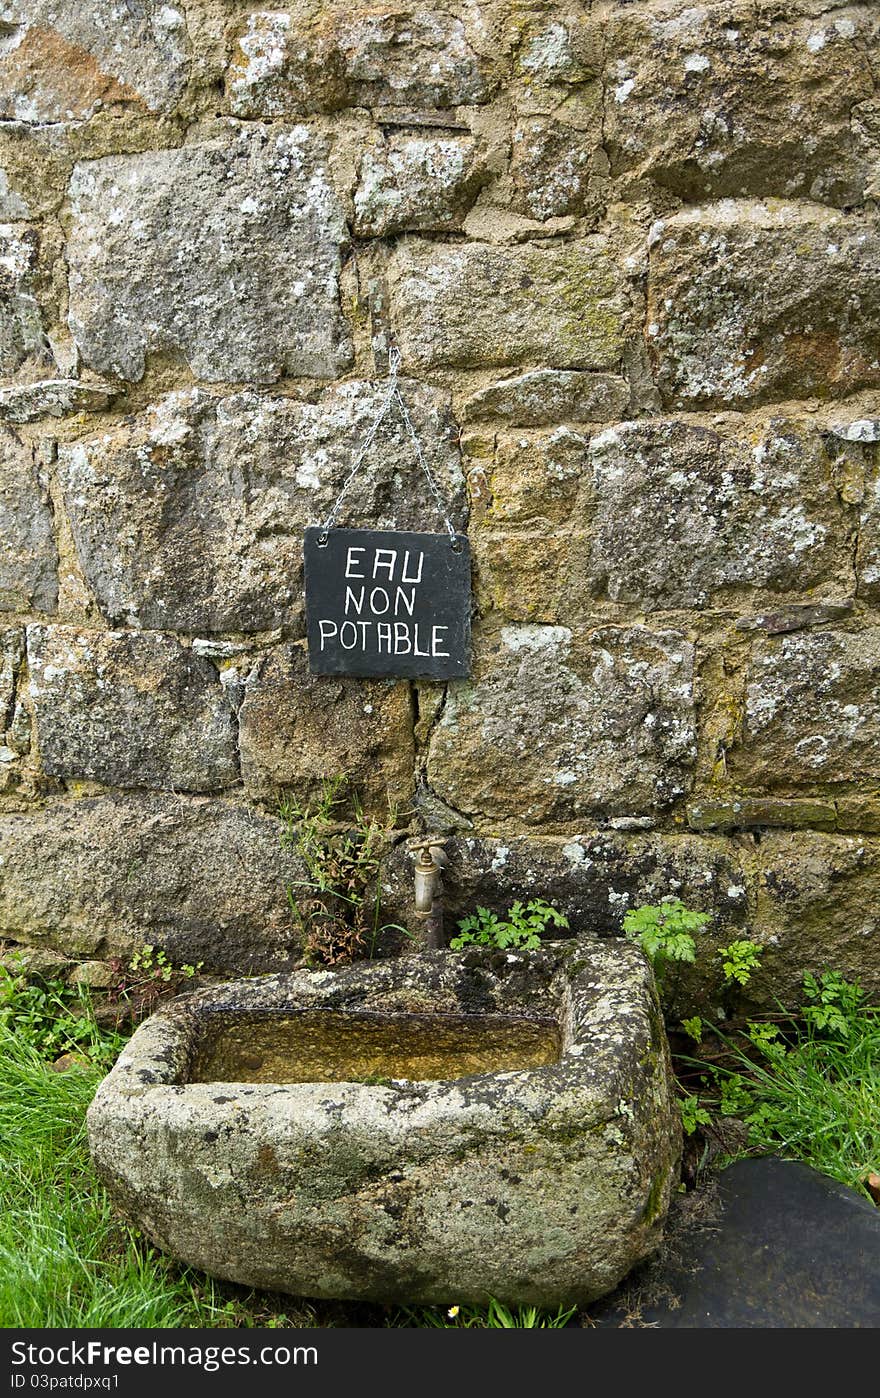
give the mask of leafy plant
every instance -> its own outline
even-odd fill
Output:
[[[302,805],[292,796],[283,801],[278,811],[283,822],[282,844],[295,850],[305,865],[308,877],[287,886],[288,903],[302,935],[305,961],[330,966],[374,955],[379,935],[392,929],[410,935],[397,924],[381,922],[381,869],[393,823],[393,811],[387,828],[365,815],[355,792],[350,795],[355,817],[354,828],[344,826],[334,819],[334,811],[345,799],[347,778],[339,777],[323,780],[321,798],[313,805]]]
[[[697,1015],[682,1021],[682,1028],[687,1035],[697,1044],[702,1043],[703,1033],[703,1022],[701,1016]]]
[[[803,1007],[804,1018],[818,1035],[846,1039],[852,1035],[854,1024],[858,1022],[859,1012],[865,1001],[864,993],[858,984],[849,982],[838,972],[826,971],[817,978],[808,972],[804,977],[804,991],[808,1004]]]
[[[30,1047],[41,1059],[52,1060],[69,1053],[82,1055],[95,1064],[105,1064],[117,1054],[123,1041],[118,1034],[103,1030],[95,1020],[91,998],[87,989],[79,985],[70,985],[58,977],[44,982],[29,982],[23,970],[19,972],[2,967],[0,971],[0,1025]]]
[[[679,1100],[683,1129],[686,1135],[693,1135],[700,1125],[710,1125],[712,1121],[711,1112],[701,1104],[699,1096],[688,1094]]]
[[[770,1022],[755,1022],[749,1021],[746,1027],[746,1036],[755,1048],[759,1050],[762,1056],[770,1060],[777,1059],[785,1054],[786,1048],[781,1039],[781,1030],[778,1024]]]
[[[761,964],[760,953],[761,947],[756,943],[748,939],[733,940],[727,947],[719,949],[718,954],[722,959],[722,969],[726,986],[735,983],[742,987],[747,986],[754,971],[758,970]]]
[[[623,922],[624,933],[629,939],[637,942],[651,963],[661,992],[664,987],[666,972],[669,962],[694,963],[696,956],[696,945],[694,935],[704,929],[711,919],[710,915],[687,909],[678,897],[666,897],[657,905],[643,905],[626,913]]]
[[[569,925],[567,917],[542,899],[532,899],[525,905],[518,899],[508,909],[506,918],[502,918],[484,907],[478,906],[476,912],[461,919],[458,924],[459,934],[450,941],[451,948],[456,950],[471,946],[504,949],[532,950],[540,947],[541,935],[551,926],[566,929]]]
[[[118,957],[111,958],[108,963],[114,975],[114,980],[108,991],[108,1000],[119,1007],[119,1019],[128,1018],[136,1022],[153,1012],[159,999],[179,993],[202,969],[203,962],[176,965],[170,960],[166,951],[151,944],[143,944],[127,962]]]

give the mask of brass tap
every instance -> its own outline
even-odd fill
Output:
[[[440,877],[440,869],[432,854],[430,845],[425,845],[419,848],[414,874],[415,886],[415,911],[417,916],[427,918],[430,914],[438,889]]]
[[[446,858],[442,841],[435,838],[421,841],[410,846],[412,852],[418,855],[414,872],[414,892],[415,914],[424,926],[425,945],[436,948],[443,946],[443,909],[441,895],[442,869]]]

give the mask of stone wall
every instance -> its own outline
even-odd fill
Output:
[[[744,931],[766,943],[764,993],[792,994],[803,969],[834,965],[880,990],[880,217],[880,10],[825,0],[686,1],[451,0],[440,5],[308,3],[261,10],[235,0],[6,0],[0,41],[0,935],[90,958],[154,939],[215,969],[284,967],[297,957],[276,814],[281,793],[309,799],[323,774],[349,773],[369,806],[450,834],[450,896],[456,909],[528,892],[556,898],[579,927],[614,934],[627,907],[672,892],[714,912],[713,937]],[[326,514],[377,404],[391,340],[402,350],[404,393],[475,559],[474,679],[445,686],[310,678],[303,644],[302,529]],[[436,527],[400,423],[390,422],[347,508],[352,523]],[[402,846],[389,884],[392,905],[408,883]]]

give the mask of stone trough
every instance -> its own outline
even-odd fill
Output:
[[[578,938],[526,953],[438,952],[333,970],[237,980],[176,999],[140,1027],[99,1090],[88,1115],[91,1147],[98,1170],[121,1208],[161,1249],[215,1276],[303,1296],[418,1302],[584,1303],[608,1291],[658,1245],[677,1170],[681,1132],[672,1093],[667,1048],[650,969],[632,944]]]

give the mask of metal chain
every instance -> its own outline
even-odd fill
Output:
[[[424,456],[420,441],[413,425],[406,405],[395,382],[394,396],[414,447],[418,461],[426,477],[437,507],[450,538],[453,548],[459,548],[455,529],[448,515],[437,483]]]
[[[318,536],[318,543],[322,546],[327,543],[329,532],[335,525],[343,500],[358,472],[392,403],[396,403],[414,448],[418,462],[426,477],[438,509],[450,538],[453,548],[459,548],[456,531],[447,513],[439,487],[429,467],[406,405],[398,386],[398,376],[401,363],[401,354],[395,346],[389,350],[389,384],[381,404],[358,452],[336,500]]]

